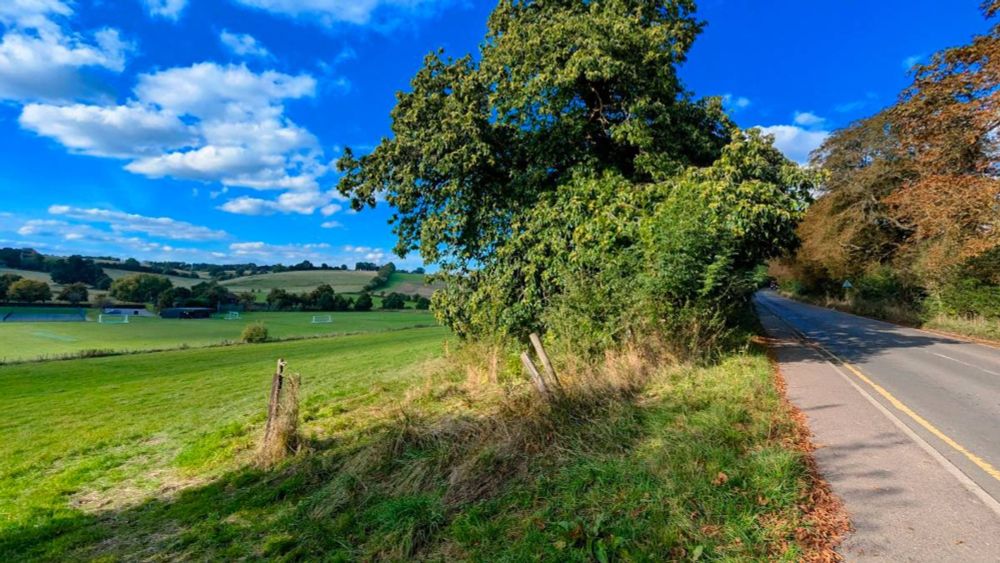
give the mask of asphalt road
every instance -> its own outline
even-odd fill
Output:
[[[772,292],[760,292],[757,300],[811,341],[815,342],[849,363],[961,447],[993,468],[1000,469],[1000,349],[801,303],[784,298]],[[957,449],[904,412],[900,418],[994,497],[1000,501],[1000,476],[994,476]],[[887,399],[876,392],[875,397],[894,410],[899,410]]]

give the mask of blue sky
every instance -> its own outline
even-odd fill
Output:
[[[388,133],[395,92],[406,87],[425,54],[440,47],[457,56],[476,50],[493,3],[467,0],[1,0],[0,15],[0,246],[29,246],[54,254],[82,253],[162,260],[262,263],[388,261],[414,268],[420,257],[393,258],[387,205],[353,214],[334,191],[337,178],[333,164],[345,145],[363,153]],[[801,161],[829,132],[890,104],[907,82],[908,66],[942,48],[962,43],[987,27],[978,10],[979,0],[816,0],[702,0],[699,13],[708,23],[681,72],[685,83],[697,96],[724,95],[737,124],[765,128],[789,157]]]

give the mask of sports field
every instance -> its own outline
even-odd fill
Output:
[[[0,362],[6,362],[55,357],[91,350],[112,351],[161,350],[185,346],[196,347],[238,340],[244,327],[251,322],[263,321],[273,339],[392,330],[402,328],[435,326],[433,315],[425,311],[391,311],[320,313],[321,317],[329,315],[332,322],[316,324],[311,322],[315,313],[277,312],[244,313],[239,320],[225,320],[220,316],[211,319],[195,320],[175,320],[131,317],[128,324],[101,324],[94,321],[95,313],[90,311],[90,321],[81,323],[33,322],[0,323]]]

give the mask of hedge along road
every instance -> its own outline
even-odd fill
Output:
[[[771,292],[760,292],[758,302],[806,338],[834,356],[857,383],[995,499],[1000,499],[1000,349],[984,345],[805,304],[781,297]]]
[[[169,320],[157,318],[130,318],[128,324],[100,324],[96,322],[74,323],[52,322],[22,322],[0,323],[0,362],[20,361],[78,353],[86,350],[135,351],[179,348],[184,346],[199,347],[239,340],[243,328],[249,323],[260,321],[267,327],[272,338],[306,337],[390,330],[406,328],[437,326],[436,321],[428,311],[389,311],[322,313],[331,316],[331,323],[311,323],[314,313],[277,312],[271,313],[247,313],[237,320],[224,320],[218,317],[200,320]]]

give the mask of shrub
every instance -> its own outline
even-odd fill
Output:
[[[985,284],[973,279],[961,279],[946,286],[939,292],[936,304],[941,312],[968,318],[978,316],[989,318],[1000,318],[1000,286]]]
[[[248,343],[258,343],[267,341],[269,336],[266,326],[261,322],[257,322],[246,326],[241,335],[241,341]]]
[[[39,281],[27,279],[21,279],[11,284],[8,289],[8,298],[12,301],[31,303],[42,301],[42,302],[52,300],[52,294],[50,288],[46,283]]]
[[[383,309],[405,309],[406,297],[402,294],[393,292],[383,299],[381,307]]]
[[[363,293],[354,301],[353,307],[355,311],[370,311],[373,306],[373,301],[369,293]]]

